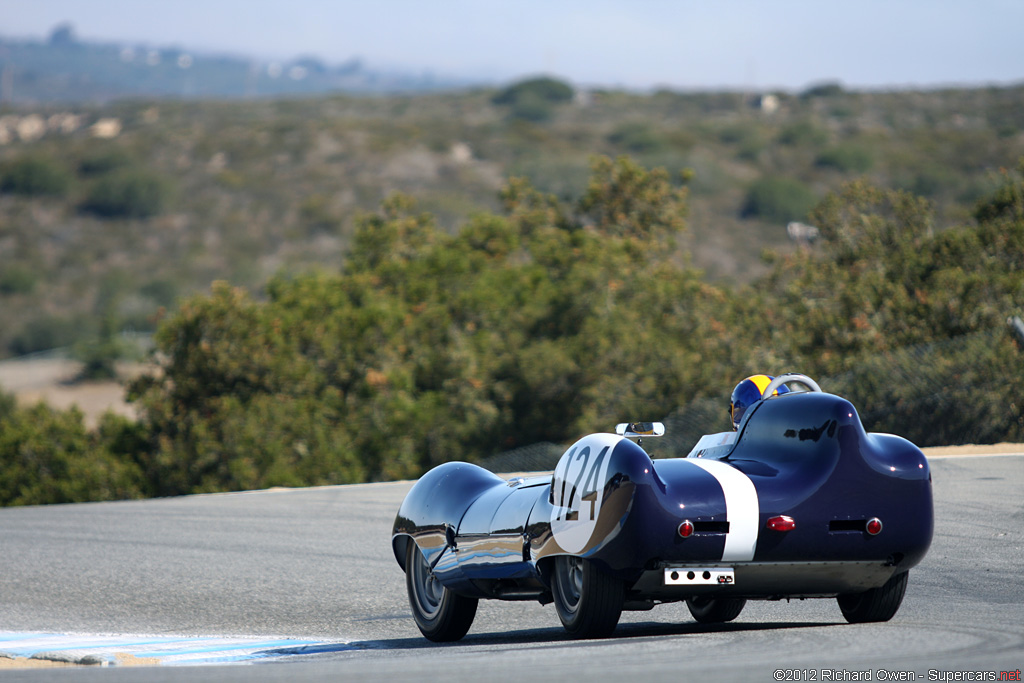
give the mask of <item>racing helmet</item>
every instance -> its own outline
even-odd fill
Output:
[[[761,399],[763,393],[774,377],[764,374],[756,374],[746,378],[736,385],[731,395],[730,410],[734,430],[738,430],[742,418],[747,408]],[[781,394],[788,393],[789,389],[785,386],[781,386],[772,393],[773,396]]]

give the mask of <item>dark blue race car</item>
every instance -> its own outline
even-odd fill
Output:
[[[836,598],[843,616],[851,623],[892,619],[903,599],[910,569],[920,562],[930,545],[933,529],[931,478],[927,461],[917,446],[898,436],[865,432],[854,406],[843,398],[822,392],[814,381],[799,374],[777,377],[743,416],[737,431],[704,436],[686,457],[653,461],[641,447],[642,439],[665,433],[660,423],[625,423],[612,433],[587,435],[567,449],[550,475],[506,480],[476,465],[452,461],[434,468],[417,481],[404,500],[394,524],[392,542],[396,558],[404,571],[414,619],[425,637],[439,642],[461,639],[471,626],[479,598],[552,602],[566,631],[580,638],[609,636],[624,610],[646,610],[660,603],[685,600],[696,621],[710,623],[735,620],[748,599]]]

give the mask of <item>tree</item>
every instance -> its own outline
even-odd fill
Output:
[[[320,483],[414,476],[450,458],[475,460],[509,448],[604,428],[623,413],[663,415],[706,379],[714,364],[698,362],[704,312],[720,304],[718,291],[700,284],[697,274],[672,264],[672,240],[685,226],[686,192],[671,185],[664,170],[649,171],[626,160],[596,159],[590,188],[576,207],[568,207],[516,180],[503,191],[504,215],[479,215],[453,236],[444,233],[406,197],[391,197],[376,214],[361,218],[343,271],[273,279],[263,302],[225,284],[216,285],[211,295],[192,298],[155,335],[162,372],[135,383],[132,390],[151,434],[151,457],[143,464],[163,494],[287,483]]]
[[[685,227],[687,189],[671,187],[667,172],[663,169],[648,171],[626,157],[620,157],[614,161],[606,157],[597,157],[592,161],[590,182],[580,202],[580,209],[586,217],[593,221],[595,228],[603,235],[645,240],[673,240]]]
[[[49,37],[49,45],[56,47],[67,47],[76,45],[78,41],[72,24],[68,22],[62,22],[54,27]]]
[[[549,104],[556,104],[571,101],[574,95],[573,88],[565,82],[549,77],[538,77],[520,81],[511,85],[497,93],[492,100],[496,105],[517,105],[525,99],[532,99]]]
[[[497,93],[492,100],[493,104],[509,107],[511,118],[535,122],[548,121],[553,115],[555,106],[572,100],[574,93],[572,87],[561,81],[547,77],[541,77],[521,81],[510,86]]]
[[[977,442],[1020,437],[1024,423],[1014,392],[1024,376],[1004,324],[1006,317],[1024,307],[1024,218],[1012,210],[992,210],[1016,191],[1004,186],[979,211],[981,222],[935,232],[929,202],[905,192],[879,189],[858,181],[827,197],[811,214],[822,235],[821,253],[802,252],[778,261],[771,277],[760,285],[757,302],[771,322],[770,344],[794,365],[814,374],[840,378],[838,388],[883,428],[904,435],[925,446],[969,438]]]
[[[737,293],[705,283],[698,272],[681,266],[672,240],[685,228],[686,193],[670,183],[664,170],[647,170],[626,159],[598,158],[584,197],[568,206],[516,179],[502,191],[503,213],[478,215],[453,235],[445,233],[407,197],[394,196],[360,222],[344,269],[272,279],[263,300],[219,282],[209,295],[192,297],[157,329],[158,372],[133,384],[132,393],[142,412],[146,443],[139,461],[156,494],[414,477],[447,459],[473,460],[543,441],[563,443],[626,419],[659,419],[688,401],[721,395],[746,373],[798,369],[831,381],[877,424],[927,444],[936,435],[971,434],[987,440],[1024,432],[1013,392],[1023,378],[1009,340],[985,337],[1012,310],[1024,309],[1024,224],[1002,192],[981,223],[935,233],[927,200],[854,182],[824,199],[811,215],[823,234],[820,246],[777,259],[769,277]],[[915,381],[892,384],[893,367]],[[913,368],[921,354],[928,354],[927,369]],[[967,339],[951,348],[941,344],[949,339]]]
[[[27,408],[16,408],[12,402],[0,396],[0,505],[31,505],[119,499],[141,497],[146,491],[139,467],[123,449],[134,451],[136,445],[131,439],[133,428],[125,419],[107,414],[97,432],[91,433],[85,427],[82,413],[76,409],[59,411],[42,404]]]

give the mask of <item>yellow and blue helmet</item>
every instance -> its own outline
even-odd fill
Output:
[[[764,374],[757,374],[746,378],[736,385],[731,395],[730,412],[734,429],[738,430],[739,424],[747,408],[762,398],[764,391],[775,377]],[[775,396],[781,394],[788,393],[789,389],[784,386],[780,386],[771,394]]]

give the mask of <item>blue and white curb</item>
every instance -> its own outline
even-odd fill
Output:
[[[357,646],[344,642],[303,639],[277,638],[153,636],[102,634],[71,634],[0,632],[0,657],[35,659],[104,666],[131,665],[195,665],[224,664],[279,660],[297,656],[356,650]]]

